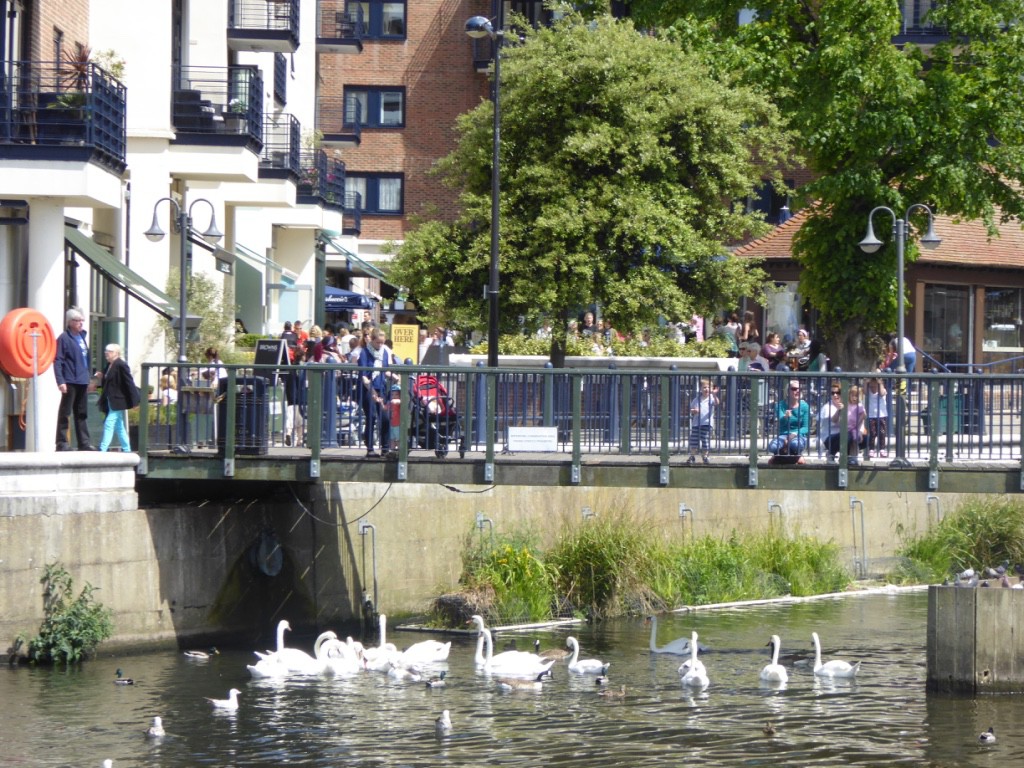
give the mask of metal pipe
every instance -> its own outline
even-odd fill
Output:
[[[476,525],[482,538],[483,529],[485,524],[489,527],[491,543],[493,548],[494,531],[493,528],[493,521],[489,518],[485,517],[483,513],[478,511],[476,515]]]
[[[940,524],[942,517],[941,498],[935,495],[929,494],[926,498],[929,520],[931,520],[931,508],[934,501],[936,511],[935,520],[936,524]]]
[[[693,519],[694,511],[684,502],[679,502],[679,515],[683,532],[685,532],[687,517],[690,521],[690,529],[691,539],[693,536]]]
[[[582,519],[587,520],[596,517],[596,516],[591,507],[585,505],[582,509]]]
[[[778,502],[773,500],[768,500],[768,511],[770,522],[773,518],[771,517],[773,510],[778,512],[779,523],[780,527],[782,523],[782,518],[783,508]]]
[[[372,532],[371,540],[372,556],[373,594],[373,602],[374,606],[379,606],[377,569],[376,548],[375,543],[376,531],[375,526],[365,521],[360,521],[358,532],[360,536],[365,536],[368,531]]]
[[[853,531],[853,535],[855,559],[855,570],[861,578],[867,578],[867,561],[865,531],[865,518],[863,502],[855,497],[850,497],[851,521]],[[855,509],[858,505],[860,509],[861,558],[856,558],[857,546],[857,535],[856,516]]]

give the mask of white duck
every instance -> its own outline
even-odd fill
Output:
[[[859,661],[852,665],[846,661],[840,660],[831,660],[823,664],[821,660],[821,649],[819,637],[816,632],[812,632],[812,639],[815,651],[815,655],[813,671],[816,676],[838,678],[854,678],[859,671],[861,662]]]
[[[651,631],[649,643],[650,652],[679,655],[690,655],[690,641],[686,638],[677,638],[660,647],[656,645],[657,623],[657,617],[652,615],[647,619],[651,624]]]
[[[477,657],[483,659],[483,664],[478,665],[485,672],[498,674],[504,676],[536,678],[539,674],[549,671],[554,664],[554,660],[541,660],[534,654],[517,651],[506,651],[494,657],[493,653],[492,640],[490,630],[485,628],[478,639],[478,648]],[[482,655],[480,651],[481,642],[486,645],[486,654]]]
[[[566,644],[572,650],[572,655],[568,663],[568,670],[573,673],[580,674],[588,674],[603,675],[607,674],[610,665],[596,659],[589,659],[579,660],[579,644],[575,637],[569,636],[566,640]]]
[[[451,642],[442,643],[436,640],[426,640],[413,644],[400,654],[404,664],[425,664],[443,662],[447,660],[450,652]]]
[[[219,699],[205,698],[212,706],[215,710],[233,711],[237,710],[239,706],[238,701],[238,696],[240,693],[239,689],[231,688],[228,694],[228,699]]]
[[[760,673],[760,680],[766,682],[779,682],[784,683],[788,681],[788,674],[784,666],[778,663],[781,642],[778,635],[773,635],[771,641],[773,646],[772,661],[763,667]]]
[[[698,658],[698,633],[693,630],[690,643],[691,653],[690,659],[682,663],[678,670],[681,676],[681,682],[684,686],[702,689],[707,688],[710,682],[704,665]]]

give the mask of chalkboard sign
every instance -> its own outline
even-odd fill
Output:
[[[289,362],[289,357],[287,349],[287,341],[284,339],[261,339],[256,342],[255,358],[254,362],[258,365],[263,364],[283,364],[287,365]]]

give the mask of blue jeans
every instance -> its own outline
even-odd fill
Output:
[[[801,455],[806,448],[807,442],[807,437],[800,435],[796,435],[789,440],[787,445],[786,436],[779,436],[770,441],[768,448],[771,453],[775,455],[790,455],[797,456]]]
[[[117,430],[117,435],[121,448],[122,452],[130,452],[130,442],[127,428],[126,411],[124,410],[116,411],[112,410],[107,413],[104,422],[104,426],[102,439],[99,448],[100,451],[107,451],[114,437],[115,429]]]

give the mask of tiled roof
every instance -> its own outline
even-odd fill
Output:
[[[936,215],[934,229],[943,242],[934,250],[921,249],[918,263],[952,265],[972,267],[1024,268],[1024,228],[1012,221],[998,226],[999,236],[990,238],[983,223],[979,221],[962,221],[956,224],[951,216]],[[736,255],[773,260],[787,260],[792,258],[792,238],[807,218],[810,209],[804,209],[763,237],[735,249]],[[878,215],[875,222],[876,235],[884,241],[890,232],[889,219]]]

